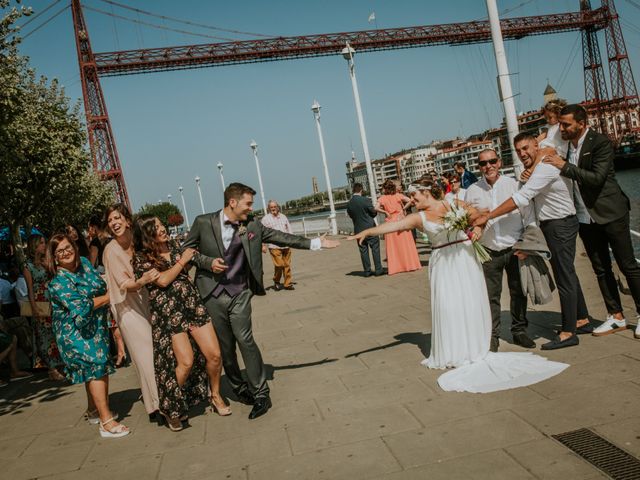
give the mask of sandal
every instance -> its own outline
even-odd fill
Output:
[[[232,414],[232,411],[230,407],[226,405],[223,398],[222,400],[225,405],[224,407],[217,407],[213,401],[213,397],[209,397],[210,404],[212,411],[220,416],[228,416]]]
[[[87,409],[83,414],[84,418],[88,423],[92,425],[96,425],[100,423],[100,418],[97,409],[91,411]],[[112,419],[117,421],[118,419],[118,415],[112,412],[111,415],[112,415]]]
[[[171,417],[165,413],[159,410],[158,412],[162,417],[171,431],[176,432],[181,431],[184,427],[180,417]]]
[[[130,430],[123,424],[118,424],[114,427],[110,429],[106,429],[105,425],[115,420],[113,417],[104,422],[99,421],[100,425],[99,430],[101,438],[117,438],[125,436],[129,434]]]
[[[127,357],[125,353],[122,357],[118,356],[114,365],[115,365],[115,368],[119,368],[124,367],[127,361]]]
[[[66,377],[60,373],[57,369],[50,369],[48,375],[50,380],[57,381],[65,381]]]

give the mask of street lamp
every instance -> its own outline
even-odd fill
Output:
[[[185,217],[187,229],[188,231],[190,223],[187,212],[186,207],[185,201],[183,193],[183,187],[181,186],[179,186],[179,190],[181,197],[183,206],[183,210]]]
[[[222,162],[218,162],[217,164],[217,168],[218,168],[221,182],[223,193],[226,187],[225,186],[225,184],[223,174],[223,166]]]
[[[353,92],[360,133],[365,160],[367,174],[369,182],[370,194],[373,204],[375,204],[377,199],[376,185],[373,173],[364,123],[359,94],[355,73],[355,66],[353,58],[355,51],[347,41],[346,46],[342,51],[343,58],[345,58],[348,62],[350,78],[351,78]]]
[[[167,197],[169,203],[172,204],[172,195],[170,194],[168,194]]]
[[[331,232],[332,235],[337,235],[336,213],[335,209],[333,196],[329,173],[328,169],[323,137],[320,121],[320,112],[321,106],[315,99],[311,107],[314,116],[318,134],[326,182],[330,207],[330,216],[329,216]]]
[[[263,185],[262,181],[260,168],[259,161],[257,153],[257,149],[258,145],[253,139],[250,144],[251,149],[252,149],[256,164],[258,178],[261,197],[262,202],[263,206],[263,210],[266,214],[266,204]]]
[[[206,213],[205,212],[204,204],[200,186],[200,177],[196,175],[195,180],[199,196],[199,198],[201,206],[202,214]]]

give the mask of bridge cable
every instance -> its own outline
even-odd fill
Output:
[[[55,14],[39,25],[31,30],[30,32],[21,37],[22,41],[26,39],[34,33],[46,25],[61,14],[71,6],[69,5],[65,5],[62,9],[56,12]]]
[[[45,13],[58,3],[59,3],[60,0],[54,0],[53,2],[41,11],[40,11],[36,14],[32,16],[24,23],[20,25],[20,28],[24,28],[27,25],[35,20],[40,16]]]

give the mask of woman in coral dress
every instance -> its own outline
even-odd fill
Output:
[[[411,232],[402,231],[385,234],[385,244],[387,258],[388,274],[391,275],[398,273],[412,271],[421,269],[421,265],[414,240]],[[396,184],[391,180],[387,180],[382,187],[383,195],[379,198],[376,209],[387,216],[385,222],[394,222],[402,220],[405,216],[403,208],[410,199],[401,193],[397,193]]]

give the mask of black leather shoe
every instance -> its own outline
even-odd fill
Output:
[[[369,277],[373,275],[374,274],[370,271],[367,271],[363,273],[364,278],[365,277]]]
[[[518,345],[525,348],[535,348],[536,346],[535,342],[524,332],[513,333],[513,340],[514,344]]]
[[[541,346],[541,350],[551,350],[564,348],[579,345],[579,337],[575,334],[570,337],[564,340],[560,340],[560,337],[557,337],[553,340]]]
[[[244,385],[233,391],[235,394],[239,402],[248,405],[254,405],[255,401],[256,401],[246,385]]]
[[[490,351],[493,352],[498,352],[499,346],[499,338],[497,337],[493,337],[491,338],[490,347]]]
[[[273,288],[274,288],[275,291],[279,291],[283,289],[283,286],[279,283],[275,283]]]
[[[255,400],[254,406],[248,417],[250,419],[254,419],[259,417],[265,414],[272,407],[272,403],[269,397],[260,397]]]
[[[576,331],[577,335],[584,334],[592,334],[594,330],[594,328],[592,324],[591,323],[587,323],[582,326],[577,328]]]
[[[386,273],[385,272],[384,270],[380,271],[376,271],[374,275],[377,277],[382,276]]]

